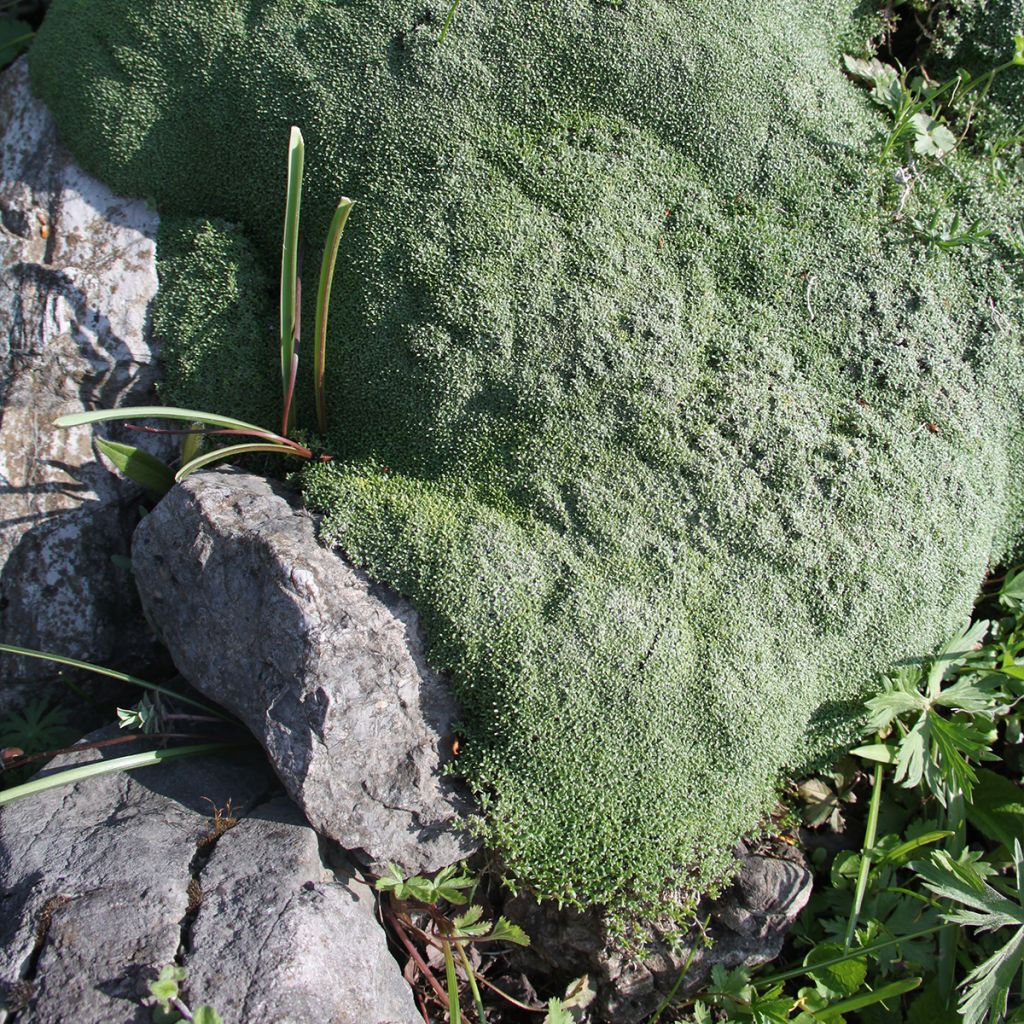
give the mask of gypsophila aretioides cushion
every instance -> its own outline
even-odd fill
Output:
[[[324,515],[323,537],[413,600],[464,710],[461,771],[479,797],[484,835],[518,881],[565,900],[628,907],[684,879],[698,889],[717,875],[737,837],[761,821],[785,769],[827,757],[858,733],[858,702],[896,660],[926,653],[963,623],[986,566],[1013,551],[1021,536],[1021,321],[1024,264],[1012,244],[1024,214],[1020,168],[997,185],[977,139],[940,162],[919,156],[909,189],[894,178],[907,153],[879,160],[892,120],[844,70],[842,54],[867,52],[859,0],[463,0],[446,40],[437,43],[448,0],[55,0],[31,55],[33,80],[78,158],[120,192],[149,197],[163,214],[159,327],[168,347],[166,400],[274,423],[279,394],[275,309],[289,126],[304,132],[305,333],[299,424],[313,427],[309,341],[321,248],[338,197],[355,198],[335,280],[327,359],[330,461],[304,471],[306,502]],[[988,243],[944,248],[913,234],[935,209],[992,227]]]

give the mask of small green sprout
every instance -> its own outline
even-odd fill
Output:
[[[154,1005],[153,1024],[177,1024],[183,1020],[193,1024],[223,1024],[222,1019],[215,1009],[207,1005],[201,1005],[192,1010],[182,1000],[179,986],[186,978],[186,968],[174,965],[169,965],[162,968],[158,979],[149,984],[150,1002]]]

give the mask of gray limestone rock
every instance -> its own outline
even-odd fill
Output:
[[[183,676],[197,689],[238,716],[260,741],[290,796],[301,806],[312,826],[381,871],[391,861],[409,872],[436,870],[467,855],[475,846],[456,826],[455,818],[471,809],[462,789],[441,771],[452,738],[457,709],[443,680],[427,666],[415,611],[400,596],[376,585],[317,541],[314,522],[280,486],[237,470],[222,470],[193,475],[174,488],[140,524],[133,543],[133,563],[144,610]]]
[[[583,913],[545,903],[539,904],[522,894],[505,905],[506,916],[520,924],[531,937],[531,946],[516,956],[526,970],[539,970],[554,976],[589,976],[598,996],[594,1009],[600,1020],[621,1024],[638,1024],[648,1018],[675,984],[692,951],[686,944],[673,948],[667,938],[676,928],[669,919],[647,923],[643,962],[623,954],[607,936],[601,913],[595,909]],[[711,916],[707,934],[710,945],[698,941],[679,996],[702,989],[716,963],[730,970],[740,965],[757,966],[778,957],[786,934],[811,896],[812,877],[797,849],[781,845],[752,853],[741,846],[737,873],[730,888],[717,900],[704,899],[695,914],[700,922]]]
[[[109,471],[95,453],[93,430],[58,431],[50,425],[58,415],[91,408],[151,402],[157,357],[149,336],[149,309],[157,288],[155,261],[156,214],[140,202],[122,200],[81,170],[59,143],[52,118],[30,91],[26,64],[22,58],[0,78],[0,640],[97,661],[133,657],[135,665],[151,646],[128,575],[111,561],[111,554],[127,554],[133,520],[128,506],[139,490]],[[29,685],[54,674],[42,662],[4,657],[0,662],[0,714],[20,705]],[[153,437],[144,446],[167,453],[173,442]]]
[[[261,758],[250,752],[184,759],[130,773],[116,773],[21,801],[0,810],[0,1024],[11,1018],[22,1024],[103,1024],[151,1021],[151,1010],[141,1004],[162,966],[178,962],[187,969],[183,993],[189,1005],[211,1004],[228,1024],[307,1024],[310,1020],[343,1024],[414,1024],[418,1019],[410,992],[374,918],[372,893],[347,867],[325,863],[318,838],[288,799],[274,795],[278,785]],[[97,759],[95,751],[61,758],[61,766]],[[214,807],[221,809],[219,827],[211,817]]]

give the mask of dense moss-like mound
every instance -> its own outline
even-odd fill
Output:
[[[204,319],[189,278],[226,297],[249,256],[231,231],[246,235],[271,280],[278,257],[288,125],[306,134],[307,297],[314,293],[315,253],[339,194],[356,198],[335,288],[328,374],[333,463],[305,473],[307,500],[325,513],[325,535],[415,601],[428,624],[435,663],[449,671],[465,710],[464,770],[484,805],[486,835],[520,878],[564,899],[622,904],[658,890],[675,864],[696,864],[704,882],[769,803],[780,770],[825,754],[854,730],[856,700],[889,663],[933,647],[965,617],[985,565],[1019,538],[1022,269],[1005,242],[1024,197],[1019,173],[998,190],[966,151],[925,172],[894,223],[901,190],[879,158],[887,118],[842,71],[841,50],[857,44],[856,0],[464,0],[445,44],[436,43],[446,0],[56,0],[33,52],[33,78],[79,158],[121,191],[151,196],[165,213],[231,221],[174,228],[161,324],[183,319],[168,395],[248,416],[258,372],[240,393],[230,363],[277,365],[272,331],[242,330],[222,306]],[[994,245],[947,252],[914,239],[904,225],[939,205],[987,218]]]

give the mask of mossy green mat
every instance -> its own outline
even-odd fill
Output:
[[[769,807],[781,770],[825,756],[857,731],[857,701],[888,665],[940,643],[965,619],[985,567],[1021,538],[1021,324],[1024,266],[1003,241],[1024,210],[1021,174],[996,189],[982,159],[963,152],[924,172],[905,208],[908,218],[941,203],[994,226],[994,245],[944,252],[914,239],[894,218],[901,190],[878,157],[890,122],[844,74],[841,55],[867,38],[854,0],[464,0],[444,45],[437,45],[444,0],[55,0],[32,54],[33,79],[79,160],[121,192],[150,197],[164,216],[158,326],[168,341],[168,401],[272,423],[278,395],[274,300],[289,125],[301,126],[308,146],[303,213],[307,299],[314,294],[319,247],[339,195],[355,198],[336,278],[328,361],[331,463],[305,473],[306,500],[325,514],[324,535],[414,601],[428,627],[433,661],[448,672],[465,711],[463,769],[481,801],[486,836],[515,877],[562,899],[624,906],[656,892],[681,864],[696,887],[716,875],[734,840]],[[312,423],[308,393],[298,422]]]

